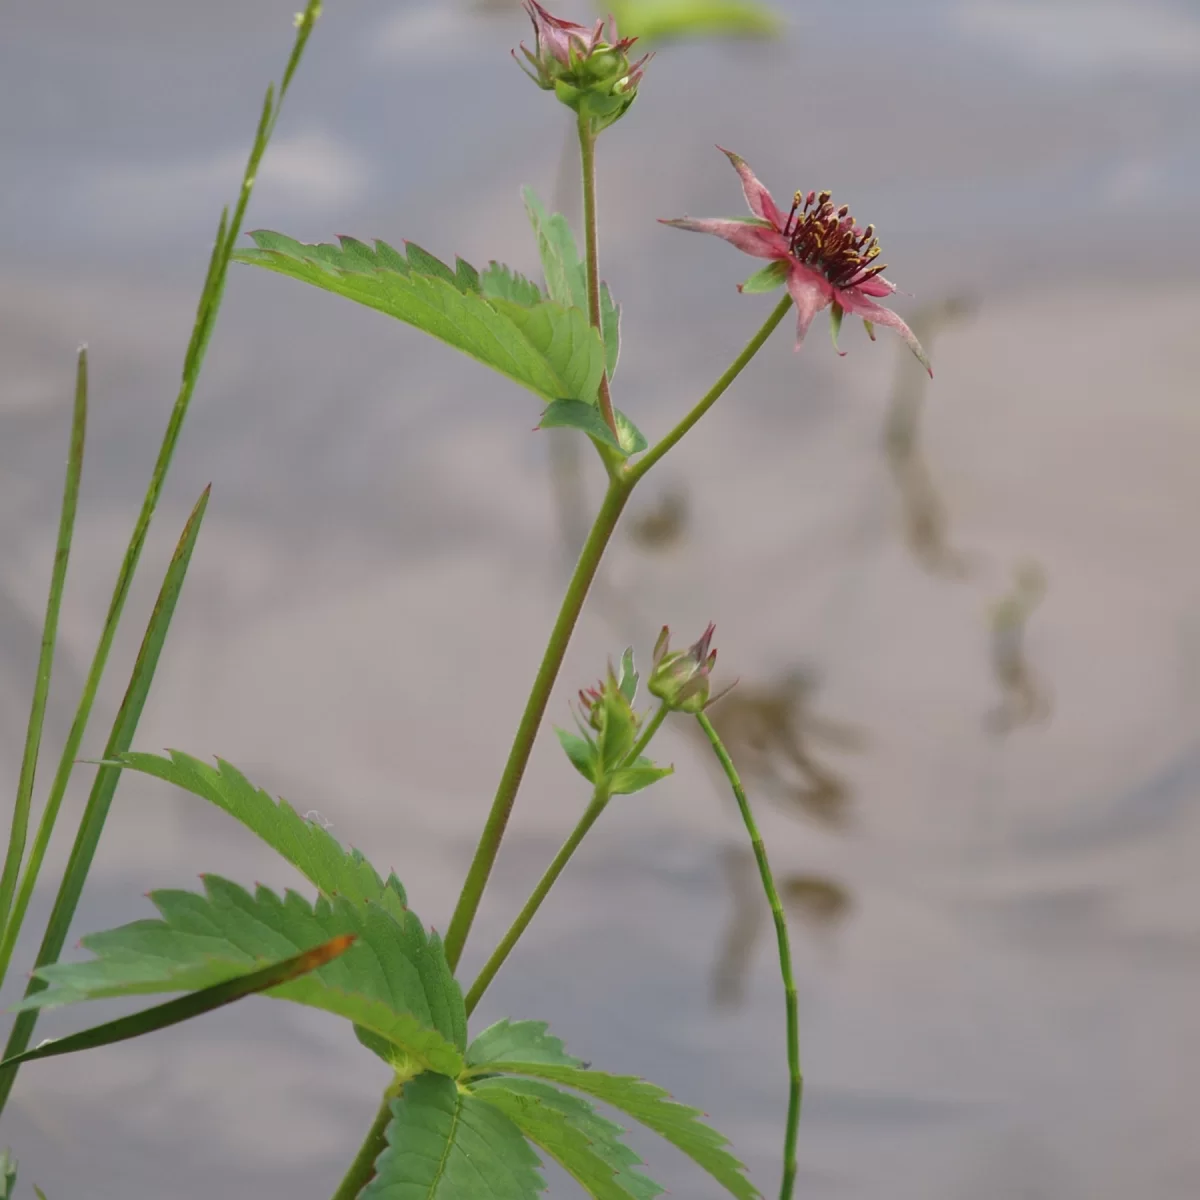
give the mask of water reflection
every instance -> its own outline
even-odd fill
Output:
[[[723,878],[727,888],[730,908],[728,923],[719,938],[711,978],[711,994],[714,1005],[724,1008],[736,1007],[744,998],[745,982],[750,972],[762,936],[771,923],[769,909],[763,893],[753,853],[745,847],[725,847],[721,857]],[[849,891],[835,880],[817,874],[782,874],[776,882],[786,915],[803,921],[812,935],[820,936],[831,932],[851,911],[853,904]]]
[[[930,380],[927,374],[899,355],[896,376],[884,425],[883,441],[885,454],[901,503],[904,542],[918,565],[932,574],[959,580],[969,576],[972,556],[950,544],[950,514],[935,482],[922,442],[921,425],[923,406]],[[918,312],[909,323],[931,357],[935,336],[943,329],[965,319],[975,310],[971,300],[955,297]]]
[[[991,661],[994,677],[1001,694],[1000,703],[984,717],[984,727],[993,734],[1003,735],[1019,727],[1048,720],[1053,709],[1048,685],[1040,679],[1027,658],[1025,633],[1028,621],[1043,599],[1047,585],[1044,571],[1035,561],[1021,563],[1015,570],[1011,590],[994,604],[990,613]]]
[[[850,819],[851,787],[843,774],[825,761],[821,748],[853,754],[862,753],[867,743],[865,731],[851,723],[818,712],[817,695],[820,683],[814,670],[795,666],[773,683],[740,685],[712,708],[711,719],[740,771],[766,795],[790,811],[807,816],[830,828],[845,829]]]

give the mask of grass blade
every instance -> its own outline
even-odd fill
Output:
[[[208,987],[153,1007],[62,1038],[49,1040],[34,1048],[0,1062],[0,1069],[12,1067],[20,1063],[108,1045],[160,1030],[204,1014],[253,994],[281,985],[319,968],[344,953],[356,939],[353,934],[343,934],[300,954],[249,973]]]
[[[129,749],[153,678],[197,538],[209,496],[207,487],[191,513],[168,569],[137,658],[125,696],[116,715],[103,758],[113,759]],[[99,766],[35,963],[35,969],[57,961],[76,910],[112,800],[121,771],[119,766]],[[34,850],[22,880],[13,922],[9,925],[3,950],[4,962],[10,958],[19,916],[23,916],[40,862]],[[21,1054],[28,1045],[37,1017],[36,1011],[23,1011],[18,1015],[5,1048],[5,1059]],[[16,1068],[0,1069],[0,1108],[6,1101],[14,1080]],[[46,984],[35,976],[24,993],[28,996],[45,988]]]
[[[25,850],[33,790],[55,651],[61,603],[74,529],[85,444],[87,412],[87,349],[81,346],[78,357],[70,446],[53,569],[45,613],[34,691],[13,812],[10,836],[0,882],[0,931],[7,922]],[[5,971],[0,966],[0,985]]]
[[[283,101],[321,10],[321,0],[311,0],[296,18],[297,32],[279,89],[268,89],[232,218],[225,209],[221,217],[184,362],[181,382],[146,493],[118,574],[101,634],[43,811],[33,848],[0,944],[0,979],[5,974],[78,755],[116,632],[194,390],[217,317],[232,254],[266,147],[274,130]],[[68,873],[84,862],[85,876],[108,806],[95,807],[90,802],[76,841],[76,849],[91,841],[91,849],[78,861],[73,851]],[[56,959],[66,925],[57,936],[47,929],[38,965]],[[10,1036],[9,1049],[24,1049],[33,1028],[18,1021]],[[12,1070],[0,1073],[0,1112],[12,1087]],[[66,877],[60,889],[59,901],[82,888],[82,877],[69,886]],[[88,828],[89,814],[102,812],[100,827]],[[58,948],[49,959],[41,957],[57,942]],[[65,917],[68,925],[74,910],[74,901]],[[104,775],[97,776],[97,788]]]

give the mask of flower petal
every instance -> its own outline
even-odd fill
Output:
[[[891,328],[901,336],[932,378],[933,374],[930,362],[919,342],[907,324],[893,311],[876,303],[858,289],[849,289],[838,292],[837,298],[845,310],[864,319],[874,325],[881,325]]]
[[[793,261],[788,278],[788,288],[797,309],[797,335],[795,349],[799,349],[815,315],[830,304],[834,297],[833,288],[822,275],[802,264]]]
[[[718,147],[729,159],[740,177],[748,206],[754,215],[768,221],[778,230],[782,230],[784,222],[781,214],[767,189],[756,177],[747,163],[738,155],[721,147]]]
[[[782,234],[767,225],[736,219],[694,219],[693,218],[659,219],[660,223],[689,231],[712,234],[726,240],[742,251],[755,257],[771,259],[788,257],[788,245]]]

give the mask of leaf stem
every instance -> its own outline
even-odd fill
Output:
[[[371,1126],[360,1148],[333,1196],[331,1200],[356,1200],[374,1175],[374,1165],[379,1156],[387,1147],[386,1130],[391,1118],[390,1103],[394,1096],[394,1085],[389,1085]]]
[[[772,876],[763,842],[735,767],[718,734],[702,711],[696,718],[724,771],[737,802],[757,862],[764,892],[770,906],[776,931],[780,968],[785,994],[787,1033],[787,1048],[790,1082],[780,1200],[788,1200],[792,1197],[797,1169],[796,1149],[803,1088],[803,1079],[800,1067],[797,994],[792,972],[790,947],[784,911]]]
[[[603,788],[597,788],[590,803],[536,886],[505,936],[497,946],[466,994],[465,1005],[468,1017],[472,1014],[486,990],[531,921],[549,892],[582,841],[608,804],[609,796]]]
[[[550,636],[523,713],[484,828],[446,934],[445,951],[451,970],[456,968],[497,855],[544,712],[585,599],[632,488],[627,479],[611,478],[603,501],[579,557]]]
[[[600,297],[600,285],[598,259],[598,227],[595,161],[596,136],[592,129],[590,119],[581,112],[577,124],[582,168],[586,257],[586,270],[590,324],[603,336]],[[608,379],[606,371],[601,377],[598,394],[600,412],[611,431],[620,440],[612,403]]]
[[[691,430],[728,388],[759,350],[787,313],[793,303],[790,295],[785,295],[764,323],[729,367],[687,415],[640,459],[626,469],[626,476],[636,481],[643,476]]]

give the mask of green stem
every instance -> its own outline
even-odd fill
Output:
[[[632,765],[645,750],[662,724],[669,712],[667,705],[663,703],[648,723],[634,747],[626,757],[622,765]]]
[[[600,300],[600,285],[598,261],[598,228],[595,153],[596,136],[592,130],[589,118],[580,112],[577,125],[583,177],[584,223],[586,251],[586,270],[590,324],[603,336]],[[601,378],[599,389],[599,408],[606,423],[615,436],[619,438],[606,372]],[[606,465],[612,466],[606,457]]]
[[[791,296],[787,295],[779,303],[761,327],[730,366],[688,414],[659,442],[649,449],[643,457],[627,469],[626,476],[638,481],[691,430],[728,388],[755,355],[782,320],[792,305]]]
[[[85,443],[87,407],[87,350],[81,347],[78,355],[75,396],[69,455],[51,582],[46,607],[33,696],[12,819],[11,830],[0,885],[0,932],[7,922],[25,850],[35,777],[54,658],[61,604],[74,529]],[[8,960],[0,960],[0,984],[5,976]]]
[[[445,937],[445,952],[452,971],[456,968],[493,866],[545,709],[587,594],[632,488],[627,480],[611,479],[605,497],[582,549],[550,636],[519,724],[490,811]]]
[[[522,935],[581,842],[607,805],[610,796],[602,789],[598,788],[581,818],[536,886],[515,920],[482,969],[465,997],[466,1013],[470,1016],[495,976]]]
[[[386,1129],[391,1119],[390,1103],[394,1095],[394,1088],[390,1085],[384,1096],[370,1129],[354,1159],[333,1196],[331,1200],[355,1200],[374,1176],[374,1165],[381,1153],[387,1148]]]
[[[800,1067],[797,994],[792,972],[791,956],[785,915],[770,869],[764,845],[734,764],[712,725],[703,713],[698,713],[697,721],[711,745],[725,773],[735,797],[753,849],[764,891],[771,909],[777,937],[779,960],[785,995],[787,1031],[787,1049],[790,1080],[789,1099],[783,1156],[783,1173],[779,1200],[791,1200],[797,1168],[796,1148],[802,1097],[803,1079]]]

